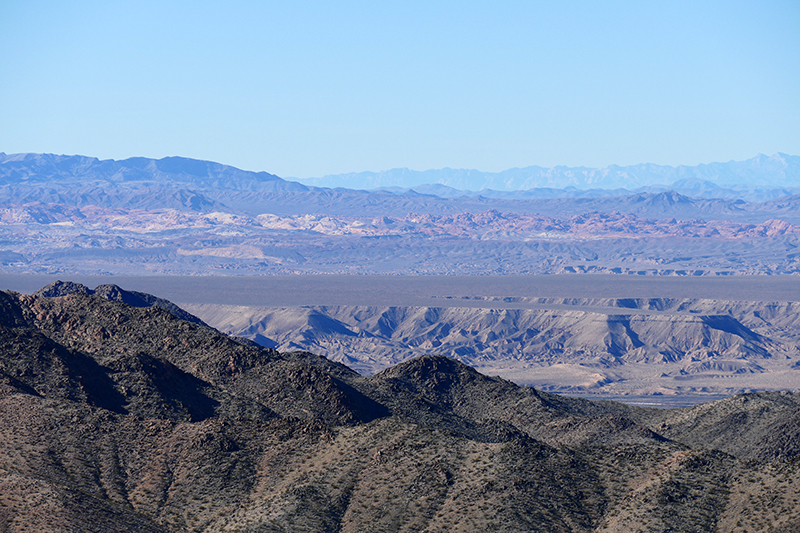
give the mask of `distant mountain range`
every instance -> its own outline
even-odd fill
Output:
[[[135,157],[123,160],[101,160],[94,157],[28,153],[22,154],[10,154],[0,153],[0,185],[27,184],[78,184],[82,186],[113,183],[123,186],[127,183],[181,184],[195,187],[244,190],[273,190],[277,189],[306,190],[305,186],[288,182],[272,174],[265,172],[244,171],[234,167],[213,162],[179,157],[169,157],[158,159]]]
[[[378,172],[365,172],[327,175],[320,178],[296,179],[301,183],[321,187],[341,187],[353,189],[412,188],[418,192],[446,196],[458,195],[468,191],[479,192],[484,196],[502,193],[538,190],[537,197],[545,197],[550,189],[552,194],[583,195],[588,190],[599,196],[600,191],[623,189],[630,191],[653,187],[658,190],[673,189],[696,196],[728,197],[763,189],[800,188],[800,157],[777,153],[771,156],[759,155],[748,160],[675,167],[645,163],[631,166],[612,165],[601,169],[595,168],[558,166],[550,168],[535,166],[511,169],[496,173],[473,170],[448,168],[420,171],[401,168]]]
[[[166,207],[213,208],[216,201],[246,209],[271,194],[301,194],[318,197],[320,203],[343,201],[342,195],[363,204],[363,191],[412,198],[422,195],[443,198],[484,198],[502,200],[528,200],[558,198],[595,198],[643,193],[655,194],[669,190],[691,197],[738,199],[759,202],[800,193],[800,157],[778,153],[772,156],[760,155],[745,161],[674,167],[645,164],[624,167],[613,165],[603,169],[535,166],[511,169],[497,173],[448,168],[436,170],[416,171],[406,169],[333,175],[308,179],[284,179],[266,172],[253,172],[218,163],[178,157],[155,159],[137,157],[116,161],[76,155],[32,154],[7,154],[0,152],[0,200],[10,191],[19,193],[21,187],[35,187],[50,193],[50,197],[35,200],[66,203],[64,188],[68,188],[73,196],[78,192],[91,204],[147,208],[143,203],[160,196]],[[114,198],[124,198],[121,202],[113,202]],[[366,204],[376,201],[374,196]]]
[[[250,172],[217,163],[174,157],[159,159],[133,158],[120,161],[47,154],[0,154],[0,270],[17,272],[156,273],[166,274],[237,273],[525,274],[570,272],[668,275],[792,274],[799,272],[800,188],[740,189],[715,187],[722,197],[713,197],[711,188],[683,192],[652,187],[635,192],[624,189],[536,189],[515,192],[487,191],[464,193],[440,184],[395,190],[328,189],[295,183],[265,172]],[[766,179],[767,169],[780,166],[776,157],[751,160],[749,167],[755,183]],[[784,173],[774,179],[774,184],[786,183],[797,158],[781,156]]]

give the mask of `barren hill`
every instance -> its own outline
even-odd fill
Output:
[[[795,427],[800,403],[794,394],[748,394],[688,409],[663,411],[561,397],[480,373],[452,359],[439,356],[417,357],[367,379],[342,365],[306,352],[282,353],[227,336],[200,323],[187,321],[158,306],[135,307],[107,297],[109,291],[84,292],[78,285],[62,285],[32,296],[0,292],[0,524],[4,531],[496,531],[795,530],[800,524],[796,501],[800,494]]]

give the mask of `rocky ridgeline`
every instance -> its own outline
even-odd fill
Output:
[[[98,286],[93,290],[81,284],[68,281],[64,282],[59,280],[37,291],[32,295],[40,297],[58,297],[76,293],[83,294],[96,295],[111,301],[119,301],[133,307],[149,307],[154,306],[168,311],[176,317],[193,323],[204,324],[201,320],[187,312],[171,302],[146,293],[125,290],[113,284],[104,284]]]
[[[788,393],[745,394],[691,408],[658,410],[562,397],[484,375],[452,359],[435,355],[413,359],[366,378],[342,365],[306,352],[283,353],[229,337],[198,322],[179,317],[160,299],[105,285],[92,290],[66,281],[29,295],[0,291],[0,528],[4,531],[418,531],[796,531],[800,526],[799,396]]]

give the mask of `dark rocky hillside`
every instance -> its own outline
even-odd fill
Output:
[[[306,352],[282,353],[233,338],[182,316],[161,299],[108,286],[92,289],[62,282],[31,295],[0,291],[0,531],[564,531],[796,531],[800,526],[799,396],[788,393],[748,394],[690,408],[658,410],[562,397],[483,375],[453,359],[436,356],[417,357],[367,379],[344,366]]]
[[[204,324],[201,320],[169,301],[146,293],[125,290],[113,284],[107,284],[99,285],[93,290],[79,283],[56,281],[35,292],[34,296],[52,297],[65,296],[73,293],[94,294],[113,301],[120,301],[132,307],[148,307],[155,306],[166,310],[178,318],[199,324]]]

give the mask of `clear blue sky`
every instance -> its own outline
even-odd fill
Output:
[[[672,165],[746,159],[760,153],[800,153],[800,4],[799,0],[627,2],[621,1],[372,2],[236,1],[149,2],[0,0],[0,151],[80,154],[107,158],[183,156],[213,160],[252,170],[265,170],[282,176],[309,177],[341,172],[409,167],[418,170],[448,167],[495,171],[526,165],[601,166],[649,162]]]

